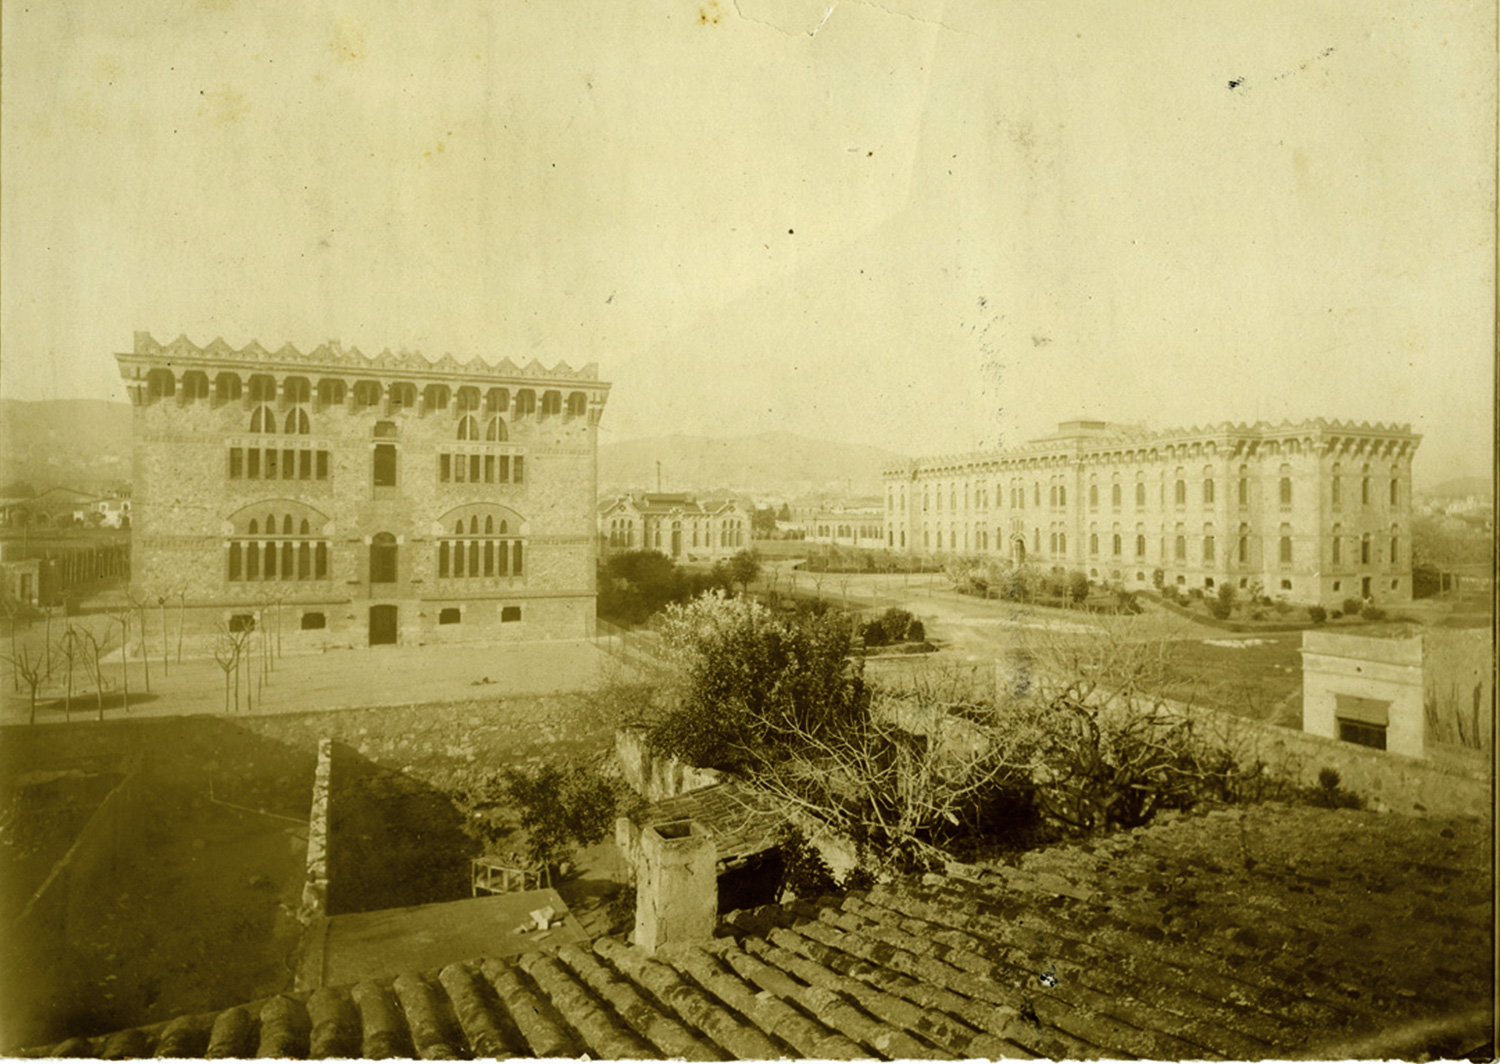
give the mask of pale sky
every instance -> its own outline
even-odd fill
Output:
[[[111,353],[129,348],[133,332],[310,349],[323,341],[468,358],[594,362],[614,385],[601,441],[675,432],[723,436],[779,429],[924,455],[1026,440],[1075,415],[1171,426],[1316,416],[1409,422],[1426,436],[1416,463],[1419,482],[1490,473],[1493,456],[1496,10],[1493,2],[1161,0],[953,0],[426,1],[4,0],[0,392],[13,398],[125,397]]]

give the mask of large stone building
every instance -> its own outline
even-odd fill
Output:
[[[1337,603],[1348,597],[1395,602],[1411,598],[1411,459],[1421,439],[1408,426],[1316,420],[1293,423],[1228,424],[1162,432],[1098,421],[1065,421],[1055,434],[1012,449],[914,460],[886,471],[887,546],[898,550],[985,555],[1088,573],[1091,579],[1136,587],[1151,586],[1159,569],[1165,583],[1212,589],[1222,582],[1295,601]]]
[[[598,509],[598,533],[601,553],[635,550],[656,550],[675,560],[719,560],[728,558],[751,545],[750,515],[734,499],[726,498],[700,500],[690,494],[657,492],[623,495],[600,503]]]
[[[184,593],[190,631],[245,627],[270,610],[314,646],[583,636],[591,632],[595,613],[593,522],[597,427],[609,390],[592,364],[579,369],[444,359],[434,363],[414,354],[367,356],[331,342],[305,355],[288,345],[273,353],[254,342],[237,351],[219,339],[200,349],[183,337],[165,346],[137,332],[133,351],[116,355],[134,407],[133,588],[150,596]]]
[[[809,503],[793,504],[790,508],[792,519],[800,526],[805,542],[861,548],[878,549],[888,545],[885,530],[886,515],[880,497],[862,498],[842,501],[816,500]]]

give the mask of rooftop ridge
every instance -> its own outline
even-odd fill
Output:
[[[175,361],[211,360],[256,364],[279,363],[317,363],[371,372],[389,371],[422,374],[470,375],[591,381],[598,381],[598,364],[591,362],[576,370],[566,361],[559,361],[549,368],[533,357],[523,368],[508,358],[492,364],[476,354],[463,363],[447,352],[435,361],[415,351],[391,352],[388,347],[373,357],[364,355],[356,345],[345,349],[338,340],[328,340],[305,354],[288,341],[272,352],[254,338],[238,349],[217,336],[205,346],[197,346],[184,333],[163,345],[148,332],[136,331],[132,350],[117,357],[145,358],[165,356]]]
[[[1152,429],[1142,425],[1108,423],[1108,430],[1100,433],[1059,433],[1026,441],[1015,446],[947,453],[901,460],[885,467],[882,475],[891,475],[923,467],[946,464],[968,464],[978,461],[1021,458],[1067,450],[1071,441],[1081,441],[1085,449],[1099,449],[1126,444],[1175,441],[1229,436],[1252,439],[1296,433],[1350,433],[1370,435],[1398,435],[1420,439],[1409,422],[1376,422],[1317,418],[1294,421],[1285,418],[1279,422],[1259,420],[1252,423],[1227,421],[1163,429]]]

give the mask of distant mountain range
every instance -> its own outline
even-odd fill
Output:
[[[131,409],[128,403],[100,400],[25,401],[0,399],[0,494],[24,483],[39,492],[55,486],[94,492],[129,486],[132,473],[131,450],[132,442]]]
[[[634,489],[656,490],[659,461],[662,489],[671,492],[721,493],[754,497],[760,500],[787,500],[809,495],[862,496],[881,495],[881,471],[890,464],[901,461],[903,456],[877,447],[821,441],[781,431],[729,438],[675,435],[638,439],[599,446],[599,480],[601,495]]]
[[[1418,493],[1429,497],[1462,498],[1473,496],[1484,498],[1493,498],[1494,486],[1491,480],[1481,477],[1464,477],[1445,481],[1429,489],[1418,489]]]

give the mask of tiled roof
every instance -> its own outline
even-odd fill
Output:
[[[758,792],[732,779],[661,800],[646,807],[634,819],[639,827],[690,820],[705,828],[713,838],[721,868],[730,867],[776,846],[784,823],[784,818],[759,796]]]
[[[1424,1046],[1455,1054],[1482,1044],[1492,983],[1488,825],[1270,805],[1217,811],[1086,843],[1034,851],[1013,865],[963,866],[838,897],[731,914],[715,939],[663,947],[654,957],[614,939],[526,954],[514,961],[486,959],[341,989],[331,988],[52,1048],[57,1056],[551,1056],[725,1058],[1141,1057],[1159,1059],[1258,1059],[1317,1054],[1319,1046],[1357,1044],[1379,1051],[1381,1032],[1463,1013],[1457,1035],[1424,1026]]]

